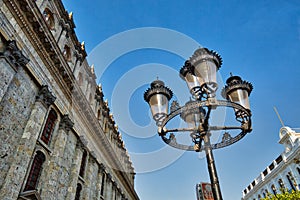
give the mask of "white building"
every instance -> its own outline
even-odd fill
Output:
[[[300,134],[288,127],[281,127],[279,134],[280,138],[279,143],[284,145],[285,149],[264,171],[260,173],[258,177],[244,189],[243,194],[242,200],[258,200],[265,197],[267,193],[277,194],[281,192],[280,188],[284,188],[290,191],[293,190],[298,190],[300,185],[300,158],[299,160],[300,152]]]

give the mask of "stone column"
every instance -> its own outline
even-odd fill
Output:
[[[22,136],[19,142],[16,153],[14,157],[14,161],[10,167],[5,179],[4,183],[0,191],[0,199],[17,199],[18,194],[21,189],[22,184],[26,183],[26,180],[24,180],[26,174],[26,170],[29,169],[28,167],[32,155],[40,132],[41,132],[43,123],[46,118],[47,111],[49,107],[55,100],[55,98],[49,90],[47,86],[42,86],[42,87],[37,96],[36,101],[31,112],[29,119],[26,125]]]
[[[116,198],[117,192],[117,184],[114,180],[112,183],[112,200],[116,200],[117,196]]]
[[[67,195],[65,199],[69,199],[71,200],[75,198],[75,196],[78,180],[79,173],[81,160],[82,159],[83,151],[84,146],[83,145],[79,139],[77,142],[76,149],[73,162],[71,167],[70,180],[69,178],[68,190]]]
[[[98,167],[97,183],[96,186],[96,194],[93,199],[94,200],[100,200],[101,194],[102,178],[103,175],[104,177],[104,165],[102,164],[101,163]]]
[[[73,133],[71,130],[68,135],[67,142],[67,143],[64,150],[63,160],[62,165],[59,170],[59,173],[60,175],[58,179],[58,183],[61,187],[58,188],[58,195],[59,199],[64,199],[67,195],[69,184],[71,178],[70,176],[72,168],[73,161],[74,155],[75,157],[77,142],[77,137]]]
[[[107,176],[106,181],[106,186],[104,197],[105,195],[105,200],[112,200],[112,177],[110,173],[107,173],[106,178]]]
[[[120,187],[117,187],[117,200],[121,200],[121,191]]]
[[[101,175],[101,179],[100,182],[101,180],[100,184],[101,182],[100,189],[100,195],[101,199],[100,197],[101,200],[104,199],[105,195],[106,179],[106,173],[105,169],[106,169],[103,163],[101,163],[99,169],[101,170],[99,170]]]
[[[92,162],[92,164],[93,168],[92,166],[93,171],[91,171],[91,174],[92,176],[90,180],[91,180],[91,195],[90,199],[96,199],[98,193],[97,186],[96,184],[98,180],[97,180],[99,168],[98,164],[96,163],[96,159],[95,161],[93,157]]]
[[[17,149],[19,144],[18,143],[23,133],[35,102],[35,96],[37,92],[37,87],[33,86],[31,81],[28,79],[28,75],[23,68],[29,61],[18,48],[15,41],[6,41],[0,34],[0,63],[1,67],[0,74],[0,143],[0,188],[2,188],[8,172],[12,164],[13,164]]]
[[[112,182],[111,191],[111,195],[110,199],[113,200],[114,200],[115,192],[115,188],[113,180]]]
[[[64,160],[63,157],[64,151],[68,136],[68,132],[70,131],[74,124],[67,115],[64,115],[61,120],[60,125],[59,123],[59,128],[55,143],[54,144],[53,154],[51,158],[50,157],[50,162],[48,166],[45,171],[46,173],[45,184],[43,184],[43,187],[41,195],[42,199],[54,200],[61,199],[65,199],[63,198],[57,198],[62,194],[58,194],[58,188],[63,187],[63,185],[58,184],[58,178],[63,175],[58,173],[59,172],[63,165]]]
[[[10,84],[13,79],[14,76],[16,72],[14,68],[13,68],[5,57],[1,57],[0,55],[0,67],[1,65],[0,76],[1,79],[0,84],[0,102],[1,102],[3,97],[7,91]]]
[[[24,67],[29,61],[29,59],[24,56],[22,52],[17,46],[16,41],[5,41],[5,39],[4,38],[0,36],[0,64],[1,68],[0,73],[0,101],[1,103],[3,97],[7,90],[13,78],[17,71],[17,68],[20,66]]]
[[[92,161],[92,160],[91,156],[89,160],[87,163],[86,167],[86,171],[84,181],[85,182],[84,187],[85,185],[83,192],[82,199],[84,200],[88,200],[92,199],[93,193],[93,187],[95,180],[94,181],[95,176],[94,171],[94,167],[95,161]]]

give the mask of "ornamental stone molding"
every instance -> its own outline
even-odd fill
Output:
[[[111,181],[112,181],[112,175],[109,173],[107,173],[107,179]]]
[[[23,55],[22,51],[18,48],[15,40],[10,40],[8,41],[2,41],[2,51],[0,52],[0,56],[4,56],[4,57],[8,58],[9,61],[17,67],[22,66],[20,67],[24,67],[30,60],[26,57]]]
[[[43,85],[40,90],[37,96],[36,97],[36,101],[39,101],[43,103],[48,107],[52,104],[53,104],[56,99],[56,98],[50,91],[47,85]]]
[[[63,115],[63,116],[59,125],[59,128],[65,130],[67,132],[71,130],[74,124],[69,117],[69,116],[70,115],[67,114]]]
[[[82,136],[81,134],[80,139],[80,140],[85,147],[88,145],[88,141],[83,134]]]
[[[81,140],[77,140],[76,147],[76,148],[81,149],[83,150],[85,147],[83,143],[82,144]]]
[[[99,166],[100,172],[105,172],[106,168],[104,164],[102,162]]]

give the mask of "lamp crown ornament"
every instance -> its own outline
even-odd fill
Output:
[[[173,94],[172,90],[165,86],[164,82],[160,80],[157,79],[150,84],[150,88],[148,88],[144,94],[144,100],[147,102],[149,102],[151,97],[154,95],[158,94],[162,94],[167,97],[168,101],[169,100],[172,98]]]
[[[192,74],[192,66],[189,60],[186,60],[184,66],[180,69],[180,73],[179,73],[181,78],[184,80],[185,80],[185,78],[188,73]]]
[[[231,77],[230,77],[226,80],[226,84],[227,84],[222,90],[221,94],[223,98],[228,99],[228,95],[233,91],[239,89],[246,90],[248,94],[248,98],[249,97],[253,89],[253,85],[249,82],[242,80],[241,77],[237,76],[233,76],[231,73]]]
[[[222,63],[223,62],[221,57],[217,52],[210,50],[206,48],[198,48],[190,58],[189,60],[192,66],[194,66],[201,62],[210,61],[214,62],[218,70],[221,67]]]

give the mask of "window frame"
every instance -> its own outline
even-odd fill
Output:
[[[42,132],[40,138],[41,141],[48,146],[50,145],[53,134],[58,117],[57,112],[52,109],[51,109],[48,115]]]
[[[46,160],[46,156],[45,155],[42,151],[38,150],[36,152],[31,164],[30,168],[23,191],[28,191],[35,190],[37,187],[41,174],[43,170],[43,164],[44,164]]]

